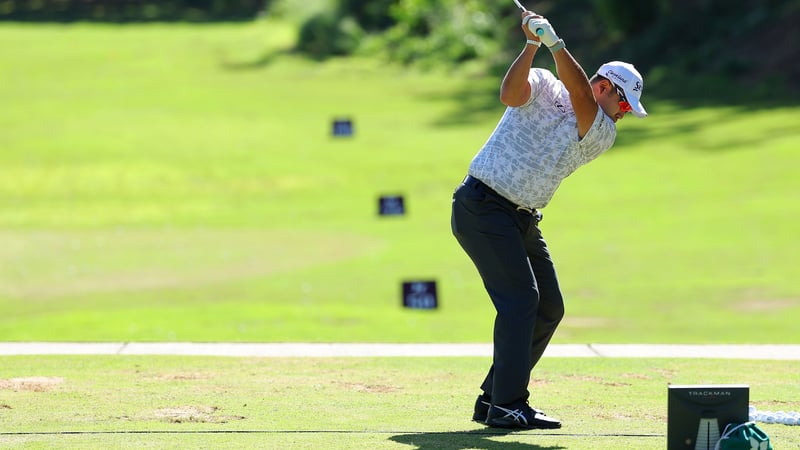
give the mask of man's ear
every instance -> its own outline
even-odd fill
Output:
[[[603,95],[608,95],[609,93],[613,93],[614,89],[612,83],[608,80],[602,80],[600,83],[600,93]]]

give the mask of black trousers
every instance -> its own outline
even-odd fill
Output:
[[[475,265],[482,279],[496,311],[493,340],[493,363],[481,387],[484,392],[492,397],[492,403],[501,405],[529,398],[528,386],[531,371],[540,359],[564,314],[564,304],[554,265],[538,225],[541,215],[537,212],[519,211],[513,203],[498,194],[474,177],[467,177],[453,195],[451,225],[454,236]]]

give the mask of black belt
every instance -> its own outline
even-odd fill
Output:
[[[469,175],[467,175],[463,182],[464,185],[475,188],[482,188],[487,192],[495,196],[510,207],[518,211],[527,213],[533,215],[538,215],[538,211],[534,208],[525,207],[514,203],[498,193],[479,179]]]

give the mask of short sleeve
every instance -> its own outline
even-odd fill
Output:
[[[539,95],[543,90],[544,87],[550,84],[551,80],[555,79],[552,75],[552,73],[546,70],[538,68],[531,68],[528,77],[528,81],[531,87],[531,94],[529,98],[521,107],[529,106]],[[547,75],[550,75],[549,79]]]
[[[602,108],[598,107],[597,115],[589,130],[583,138],[579,142],[579,148],[584,163],[594,159],[607,150],[614,144],[616,136],[616,126],[612,119],[603,112]]]

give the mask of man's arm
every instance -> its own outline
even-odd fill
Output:
[[[501,85],[500,99],[502,103],[508,106],[515,107],[523,105],[529,98],[531,94],[531,88],[528,79],[533,59],[538,48],[533,45],[526,44],[524,49],[511,65],[504,78]]]
[[[579,137],[582,138],[588,132],[596,117],[598,106],[590,83],[584,71],[565,47],[552,53],[556,66],[558,77],[563,82],[569,93],[570,99],[577,118],[578,132]]]
[[[521,106],[530,99],[531,89],[528,79],[533,60],[538,49],[538,45],[526,43],[525,47],[512,64],[506,74],[501,85],[500,99],[502,103],[508,106],[515,107]],[[528,16],[535,16],[533,12],[527,11],[522,12],[522,28],[528,40],[532,40],[538,42],[539,38],[529,30],[525,18]]]
[[[540,41],[550,49],[554,59],[558,76],[569,92],[570,99],[577,118],[578,134],[581,139],[588,132],[595,119],[599,107],[593,93],[592,87],[584,71],[569,52],[564,47],[564,43],[556,34],[551,24],[546,19],[537,16],[528,22],[529,27],[533,27],[539,31]]]

